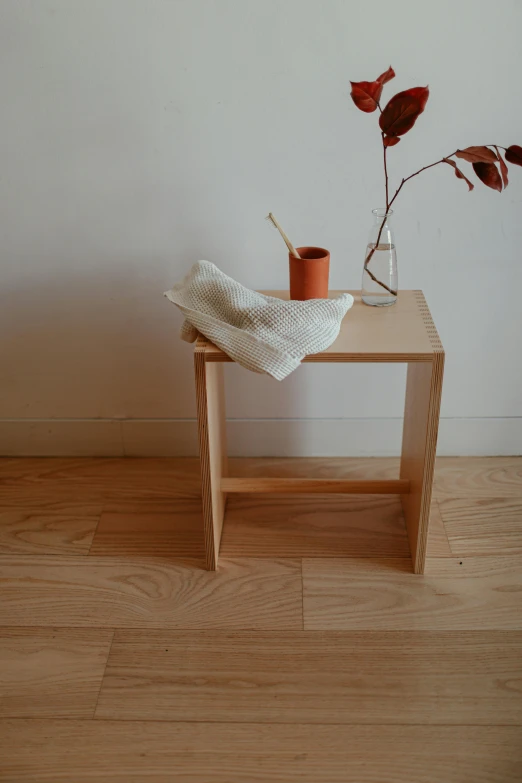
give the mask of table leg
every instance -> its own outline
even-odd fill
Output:
[[[435,352],[432,362],[413,362],[408,364],[404,424],[400,474],[400,479],[410,479],[410,493],[401,496],[402,503],[409,540],[414,572],[420,574],[424,573],[429,520],[442,387],[444,360],[444,352]]]
[[[199,440],[202,484],[203,518],[205,541],[205,561],[208,570],[216,570],[217,566],[226,502],[226,494],[221,491],[221,478],[228,476],[227,461],[225,404],[223,368],[221,363],[205,363],[205,341],[198,337],[194,356]]]

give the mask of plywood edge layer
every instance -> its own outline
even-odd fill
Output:
[[[391,363],[428,362],[433,360],[433,353],[363,353],[331,353],[324,352],[316,354],[308,355],[303,358],[302,363]],[[231,363],[235,361],[225,353],[211,343],[207,343],[205,354],[205,362],[214,362]]]
[[[228,493],[262,493],[287,494],[408,494],[410,490],[410,481],[405,479],[393,480],[356,480],[293,478],[229,478],[221,480],[221,491]]]

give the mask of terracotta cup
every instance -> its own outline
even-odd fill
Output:
[[[330,253],[326,249],[317,247],[301,247],[296,248],[300,258],[295,257],[289,253],[290,275],[290,300],[305,300],[321,298],[328,298],[328,288]]]

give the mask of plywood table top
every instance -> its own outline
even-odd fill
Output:
[[[418,290],[401,290],[395,305],[387,307],[374,307],[366,305],[361,301],[361,291],[349,291],[355,298],[354,305],[344,317],[338,337],[331,346],[321,353],[306,356],[303,362],[397,362],[432,361],[435,353],[443,353],[443,348],[422,291]],[[233,361],[220,349],[208,341],[205,350],[205,361],[226,362]],[[261,293],[283,299],[289,299],[289,291],[261,291]],[[343,291],[330,291],[330,298],[337,296]]]

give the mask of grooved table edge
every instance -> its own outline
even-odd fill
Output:
[[[417,311],[417,326],[423,329],[432,350],[416,350],[408,351],[402,350],[388,351],[376,350],[344,351],[326,350],[319,353],[306,355],[300,362],[305,363],[424,363],[433,362],[436,355],[445,353],[441,341],[422,290],[409,290],[403,292],[409,295],[410,307]],[[234,363],[234,359],[230,358],[225,352],[206,338],[202,337],[201,349],[204,354],[204,361],[211,363]],[[273,292],[261,291],[260,293],[271,294],[284,292]],[[340,291],[332,291],[331,295],[341,293]],[[356,295],[361,292],[349,292]],[[350,318],[350,310],[346,317]]]
[[[321,353],[308,355],[301,359],[302,363],[398,363],[421,362],[433,362],[434,353],[414,353],[375,354],[367,353],[363,354],[355,353],[344,353],[340,354],[323,352]],[[235,360],[231,358],[224,352],[208,340],[205,347],[205,361],[209,362],[234,363]]]

